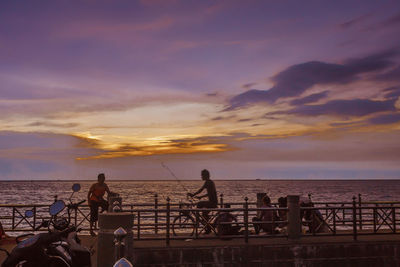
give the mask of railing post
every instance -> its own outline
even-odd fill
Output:
[[[336,235],[336,214],[337,214],[335,210],[335,209],[332,210],[333,218],[333,227],[334,235]]]
[[[199,231],[198,229],[200,225],[200,213],[197,211],[195,211],[195,238],[197,239],[199,236]]]
[[[171,198],[167,197],[167,205],[166,209],[167,207],[166,221],[167,225],[166,226],[166,245],[169,246],[170,244],[170,199]]]
[[[138,218],[137,219],[137,236],[138,240],[140,240],[141,232],[141,213],[139,210],[137,213]]]
[[[325,211],[325,215],[327,218],[328,214],[328,209],[326,209]],[[327,208],[330,206],[326,203],[325,206]]]
[[[396,233],[396,218],[395,209],[396,208],[392,207],[392,214],[393,228],[393,233]]]
[[[316,227],[316,222],[315,224],[316,218],[316,214],[315,210],[310,211],[312,212],[312,220],[313,221],[309,222],[312,228],[312,233],[314,237],[316,233],[316,231],[315,233]]]
[[[301,222],[300,213],[299,196],[297,195],[289,195],[287,196],[288,208],[288,226],[287,231],[289,240],[290,239],[299,239],[301,236]]]
[[[34,206],[33,209],[33,215],[34,213],[33,220],[33,229],[37,228],[36,227],[36,218],[37,214],[36,216],[37,209],[36,211],[36,206]]]
[[[342,216],[343,220],[342,218],[342,224],[345,225],[346,224],[345,221],[346,214],[345,210],[346,212],[345,205],[346,204],[342,204],[343,209],[342,210]]]
[[[377,221],[377,217],[376,212],[377,214],[377,210],[376,206],[374,207],[373,208],[373,225],[374,233],[378,232],[377,231],[377,225],[376,227]]]
[[[155,217],[155,222],[154,220],[155,226],[155,234],[158,234],[158,196],[157,192],[154,196],[154,201]]]
[[[356,203],[356,198],[357,197],[353,196],[353,200],[352,204],[353,208],[352,207],[353,213],[353,240],[357,241],[357,220]]]
[[[245,243],[248,243],[249,232],[248,225],[248,197],[245,197],[244,200],[245,200],[244,209],[244,215],[245,231]]]
[[[15,228],[15,207],[13,207],[12,216],[12,230],[16,229]]]
[[[359,229],[362,230],[362,206],[361,195],[359,192],[358,196],[358,200],[359,212]]]
[[[220,197],[220,207],[223,208],[224,206],[223,199],[223,195],[221,192]]]
[[[75,213],[74,216],[74,224],[77,225],[77,218],[78,212],[77,214],[77,209],[75,209],[74,212]]]

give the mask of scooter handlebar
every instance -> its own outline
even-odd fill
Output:
[[[79,205],[80,205],[86,201],[87,200],[83,200],[77,203],[72,203],[67,205],[68,208],[71,209],[77,209]]]

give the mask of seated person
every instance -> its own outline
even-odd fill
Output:
[[[311,233],[320,233],[329,232],[329,228],[322,215],[320,211],[316,209],[308,210],[309,209],[305,209],[301,210],[301,217],[302,221],[304,218],[303,224],[307,226],[308,226],[308,232]],[[314,205],[311,200],[307,199],[308,200],[300,200],[300,207],[314,207]]]
[[[279,220],[279,218],[274,210],[262,210],[258,216],[252,219],[256,234],[257,234],[262,230],[266,233],[274,233],[277,225],[275,222]],[[262,208],[272,208],[270,199],[268,196],[264,196],[262,200],[263,203]]]
[[[279,223],[279,227],[282,228],[287,226],[287,222],[284,221],[287,221],[287,211],[283,210],[278,210],[279,220],[280,221],[282,221]],[[278,200],[278,204],[279,208],[286,208],[287,206],[287,197],[280,197]]]
[[[217,217],[214,222],[214,226],[216,227],[217,233],[219,235],[236,235],[238,234],[240,230],[240,226],[236,224],[237,225],[233,225],[232,223],[237,222],[237,218],[228,211],[222,211]],[[226,204],[225,203],[224,208],[230,208],[230,204]]]

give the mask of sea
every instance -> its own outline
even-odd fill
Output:
[[[350,202],[355,195],[358,201],[359,193],[363,201],[400,201],[400,180],[214,180],[219,195],[223,195],[224,202],[243,202],[246,196],[250,202],[255,202],[257,198],[257,193],[267,193],[274,203],[279,197],[289,195],[299,195],[307,198],[309,193],[314,202]],[[87,193],[90,187],[95,181],[34,181],[0,181],[0,204],[43,204],[48,205],[52,203],[56,194],[58,199],[68,200],[71,196],[73,183],[79,183],[82,189],[71,197],[76,201],[87,199]],[[185,200],[187,192],[196,192],[204,183],[200,180],[184,180],[156,180],[148,181],[128,180],[120,181],[112,180],[106,181],[111,191],[120,194],[123,200],[123,204],[133,204],[154,203],[154,197],[157,193],[159,203],[164,203],[169,196],[173,204]]]

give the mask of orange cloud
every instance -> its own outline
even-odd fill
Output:
[[[153,145],[146,145],[140,144],[136,145],[132,144],[117,145],[112,149],[104,149],[109,145],[102,142],[98,139],[94,137],[87,137],[80,135],[82,136],[75,136],[82,140],[83,146],[99,149],[99,154],[85,157],[76,157],[77,160],[101,159],[120,158],[122,157],[139,156],[162,155],[167,154],[183,154],[206,153],[226,152],[233,149],[228,144],[221,142],[217,139],[208,137],[202,138],[194,138],[178,140],[161,141],[157,142]]]

